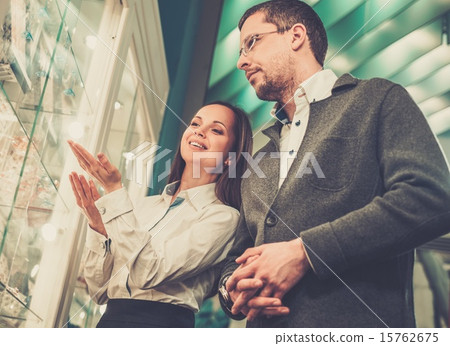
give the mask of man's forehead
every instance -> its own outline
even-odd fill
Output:
[[[245,38],[249,35],[260,32],[260,31],[269,30],[273,29],[273,27],[277,28],[274,24],[268,23],[265,20],[265,14],[262,12],[257,12],[246,19],[241,29],[240,37],[242,41]]]

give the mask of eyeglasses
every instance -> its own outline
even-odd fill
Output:
[[[254,46],[256,42],[260,39],[265,35],[266,35],[279,32],[279,30],[275,31],[267,32],[263,33],[255,34],[245,39],[239,51],[239,55],[240,57],[242,53],[245,56],[247,56]]]

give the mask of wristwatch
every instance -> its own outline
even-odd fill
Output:
[[[233,304],[233,302],[231,298],[229,293],[226,288],[226,283],[230,276],[225,276],[221,281],[219,285],[218,294],[220,303],[222,308],[227,315],[231,318],[235,320],[241,320],[245,318],[247,317],[242,313],[234,314],[231,311]]]

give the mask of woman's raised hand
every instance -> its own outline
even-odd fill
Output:
[[[79,144],[69,140],[68,143],[71,149],[78,161],[80,165],[88,174],[99,182],[107,193],[117,190],[122,188],[121,175],[118,169],[110,163],[106,156],[102,153],[97,154],[97,159],[82,146]]]
[[[105,227],[101,218],[100,212],[98,210],[94,202],[101,198],[92,180],[88,182],[84,176],[78,176],[76,172],[72,172],[69,177],[73,192],[75,196],[77,205],[81,208],[84,214],[88,220],[90,227],[97,232],[107,237],[108,237]]]

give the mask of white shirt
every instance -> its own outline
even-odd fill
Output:
[[[85,266],[85,276],[90,294],[94,301],[101,304],[112,298],[127,298],[157,301],[183,306],[197,312],[206,296],[210,293],[218,273],[214,266],[225,258],[232,245],[239,216],[239,211],[220,202],[215,195],[215,183],[200,186],[180,192],[171,207],[170,202],[179,183],[174,183],[166,186],[162,195],[146,197],[135,207],[130,200],[127,191],[123,188],[108,194],[96,201],[96,205],[100,212],[110,240],[110,252],[105,249],[105,237],[89,228],[86,243],[88,250]]]
[[[302,143],[306,132],[310,113],[310,103],[319,101],[331,96],[331,91],[338,78],[332,70],[321,70],[300,84],[299,88],[294,92],[294,100],[296,107],[292,123],[288,122],[285,112],[277,112],[281,106],[278,102],[271,111],[271,115],[284,123],[280,135],[280,173],[279,188],[281,187],[297,154]]]

